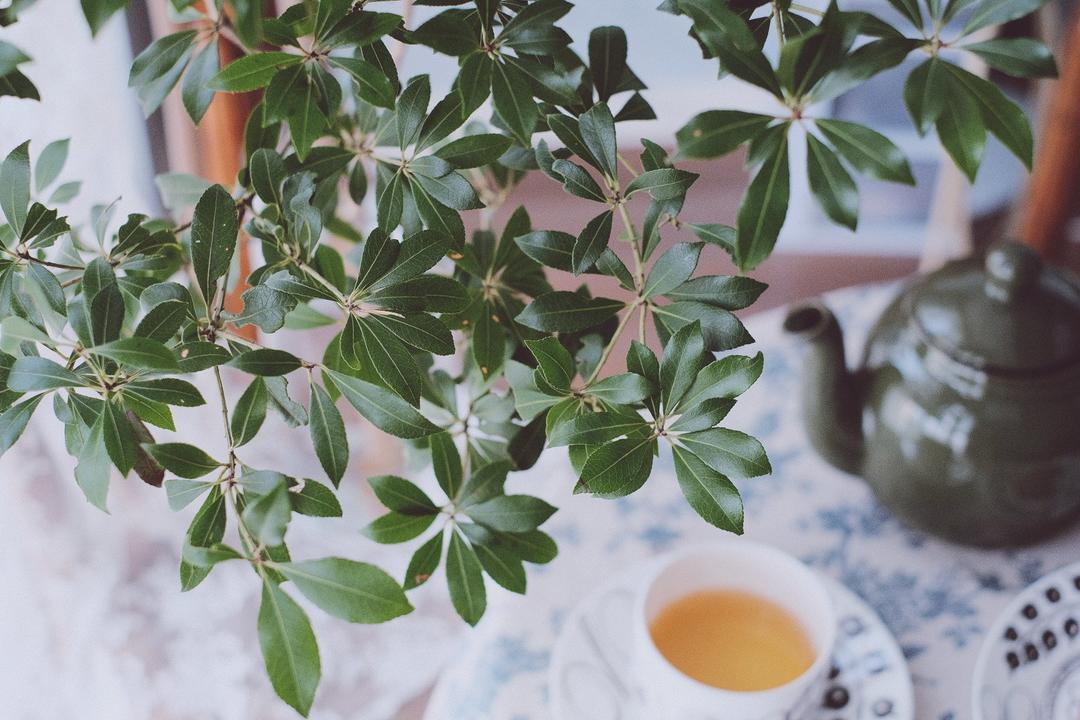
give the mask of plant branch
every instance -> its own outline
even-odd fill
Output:
[[[616,345],[629,323],[641,301],[640,297],[632,304],[627,306],[629,310],[621,319],[611,339],[604,349],[600,358],[595,368],[588,378],[585,383],[586,387],[592,385],[597,379],[599,375],[612,353]]]

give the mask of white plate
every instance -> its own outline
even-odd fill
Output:
[[[632,692],[628,672],[632,634],[629,627],[634,596],[655,560],[616,575],[584,599],[567,618],[553,652],[549,680],[552,717],[556,720],[640,720],[639,702]],[[805,720],[914,720],[913,686],[901,650],[876,613],[852,592],[835,581],[824,578],[837,608],[839,629],[830,678],[819,710]]]
[[[975,668],[972,699],[975,720],[1078,720],[1080,716],[1080,563],[1075,563],[1051,573],[1033,583],[1015,598],[993,624],[982,646]]]

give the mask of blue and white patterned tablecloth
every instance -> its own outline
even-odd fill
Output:
[[[799,349],[779,331],[783,313],[775,310],[755,317],[748,324],[766,358],[765,373],[744,397],[725,424],[751,432],[763,441],[773,463],[773,475],[739,484],[747,503],[747,535],[783,548],[848,586],[877,610],[900,643],[914,679],[917,720],[963,720],[972,716],[970,705],[972,671],[983,635],[1012,595],[1046,572],[1080,558],[1080,534],[1074,531],[1047,544],[1016,551],[990,552],[949,545],[904,527],[876,502],[862,481],[831,468],[811,451],[800,429],[797,404]],[[547,528],[559,542],[561,556],[546,567],[529,566],[529,593],[522,598],[489,585],[489,612],[437,685],[426,720],[543,720],[547,718],[547,674],[552,647],[568,611],[605,577],[647,557],[715,536],[716,531],[698,518],[681,497],[668,456],[663,453],[647,486],[630,498],[610,501],[570,495],[575,478],[564,454],[551,451],[538,467],[513,479],[511,488],[536,492],[561,508]],[[898,288],[889,284],[836,291],[827,298],[848,332],[848,357],[857,359],[867,331]]]

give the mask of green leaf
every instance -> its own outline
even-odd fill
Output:
[[[80,0],[81,7],[91,31],[91,36],[96,36],[107,20],[113,15],[127,6],[129,0]]]
[[[380,107],[394,109],[396,92],[393,83],[381,70],[371,63],[360,59],[333,56],[326,59],[329,63],[345,71],[353,81],[358,95],[367,102]]]
[[[986,145],[986,130],[979,103],[960,81],[950,77],[948,84],[949,90],[949,98],[936,122],[937,133],[942,145],[971,182],[975,181]]]
[[[241,353],[232,358],[227,364],[232,367],[251,374],[261,376],[278,376],[285,375],[301,367],[301,361],[292,354],[282,350],[266,348],[260,348]]]
[[[492,76],[491,87],[494,106],[498,114],[512,134],[523,146],[530,147],[531,137],[540,116],[527,77],[517,67],[506,62],[495,62]]]
[[[194,479],[201,477],[222,466],[222,464],[212,458],[204,451],[192,445],[183,443],[159,443],[153,444],[147,443],[141,447],[161,466],[181,478]]]
[[[88,502],[107,513],[107,500],[111,471],[110,459],[105,445],[104,434],[105,414],[101,413],[93,424],[78,454],[78,462],[75,468],[75,479]]]
[[[737,355],[728,355],[709,364],[699,372],[686,396],[684,406],[691,407],[711,399],[736,397],[744,392],[760,377],[763,367],[763,357],[760,352],[752,357]]]
[[[819,119],[815,121],[817,126],[829,141],[852,166],[879,179],[913,185],[915,184],[908,161],[898,147],[882,135],[864,126],[844,121]]]
[[[572,270],[572,251],[576,238],[568,233],[557,231],[535,231],[516,237],[514,241],[524,254],[543,265],[568,272]]]
[[[417,516],[437,514],[439,510],[427,495],[413,483],[400,477],[388,475],[369,478],[368,482],[376,496],[387,509],[401,514]],[[441,433],[432,437],[433,444],[435,439],[446,433]],[[460,475],[460,460],[457,459],[458,471]],[[439,465],[436,465],[436,471],[439,472]]]
[[[321,675],[321,668],[318,646],[309,621],[302,608],[274,583],[264,579],[262,598],[258,618],[258,635],[267,673],[278,696],[305,717],[309,713]]]
[[[361,532],[374,541],[381,544],[395,544],[409,541],[423,534],[431,525],[437,516],[433,514],[423,515],[408,515],[391,511],[362,528]]]
[[[301,593],[328,614],[353,623],[381,623],[409,613],[413,609],[399,585],[384,571],[372,565],[345,559],[333,557],[302,562],[276,563],[272,566],[293,583]]]
[[[946,105],[947,77],[944,66],[945,62],[935,56],[926,61],[913,70],[906,81],[904,89],[904,101],[919,133],[924,134],[933,126]]]
[[[449,499],[455,499],[461,490],[463,479],[463,471],[461,458],[458,450],[451,436],[446,432],[440,432],[430,436],[430,441],[433,469],[440,487]]]
[[[471,183],[463,176],[454,171],[440,177],[432,177],[418,173],[413,175],[413,180],[421,186],[429,196],[433,198],[443,205],[452,209],[460,211],[483,208],[483,205]]]
[[[435,151],[435,155],[445,160],[458,169],[464,169],[478,167],[492,163],[499,159],[510,147],[512,143],[511,139],[499,134],[478,134],[476,135],[467,135],[444,145]]]
[[[457,496],[455,504],[457,508],[463,510],[476,504],[481,503],[503,494],[508,473],[512,469],[512,465],[505,461],[496,461],[481,466],[474,469],[469,479]]]
[[[607,210],[590,220],[575,241],[572,250],[572,267],[575,275],[581,274],[591,268],[609,244],[613,219],[613,211]],[[519,315],[519,321],[524,323]]]
[[[468,538],[484,571],[498,584],[514,593],[525,594],[527,580],[522,561],[500,542],[493,532],[478,525],[463,523],[459,527]]]
[[[677,480],[688,503],[704,520],[721,529],[742,535],[744,514],[742,499],[736,487],[728,478],[712,469],[696,456],[680,447],[674,446],[673,453]]]
[[[194,123],[198,126],[209,107],[215,94],[209,83],[219,70],[219,56],[218,43],[212,40],[192,60],[184,77],[181,94],[182,101],[186,110]]]
[[[528,532],[536,529],[548,519],[556,511],[554,507],[539,498],[527,495],[503,495],[468,507],[466,512],[472,520],[486,527],[505,532]]]
[[[328,376],[357,411],[381,430],[397,437],[412,439],[424,437],[438,431],[438,427],[434,425],[403,399],[391,392],[377,385],[324,368],[324,373]]]
[[[17,235],[21,234],[27,215],[27,211],[30,201],[30,181],[29,140],[18,146],[7,155],[0,167],[0,208]]]
[[[600,445],[589,455],[581,469],[579,486],[574,492],[584,490],[600,497],[614,498],[629,495],[641,487],[647,479],[651,470],[655,441],[651,438],[634,438],[614,441]]]
[[[471,114],[485,102],[491,93],[495,62],[484,53],[475,53],[468,56],[462,64],[456,83],[456,89],[462,100],[463,116]]]
[[[315,517],[341,517],[343,513],[339,502],[331,490],[326,486],[309,478],[301,481],[299,488],[291,486],[289,495],[293,511],[300,514]]]
[[[92,348],[92,352],[97,355],[109,358],[123,365],[133,368],[143,370],[168,372],[180,370],[175,356],[171,350],[161,342],[143,337],[132,337],[112,341]]]
[[[123,390],[123,394],[137,394],[147,400],[185,407],[195,407],[204,405],[205,401],[200,392],[190,383],[182,380],[171,378],[162,378],[147,380],[133,381],[126,384]]]
[[[94,346],[100,345],[118,338],[123,324],[125,310],[123,296],[114,281],[100,290],[94,297],[90,307],[91,341]]]
[[[749,478],[770,474],[771,466],[763,448],[758,440],[744,433],[726,428],[714,428],[708,430],[682,435],[678,439],[688,450],[697,456],[712,469],[728,477]]]
[[[984,0],[975,5],[972,13],[962,31],[962,35],[969,35],[982,28],[987,26],[1003,24],[1015,19],[1023,17],[1032,13],[1044,5],[1047,0]]]
[[[658,333],[664,341],[682,327],[693,322],[700,322],[706,348],[712,352],[718,352],[742,346],[754,341],[745,327],[733,313],[700,302],[688,301],[681,301],[652,307]]]
[[[455,349],[452,335],[443,323],[430,315],[422,313],[413,313],[400,317],[388,315],[371,317],[371,321],[384,327],[401,341],[421,350],[441,355],[452,355]]]
[[[913,50],[923,45],[920,41],[902,37],[885,37],[860,46],[852,52],[812,90],[811,97],[816,103],[832,99],[859,86],[868,79],[903,62]]]
[[[63,139],[49,143],[40,154],[35,164],[33,173],[35,190],[40,193],[58,178],[68,156],[70,139]]]
[[[104,423],[103,431],[106,449],[112,462],[125,477],[139,460],[139,446],[133,432],[132,425],[126,413],[117,403],[105,402],[102,412]]]
[[[229,269],[237,241],[238,221],[235,203],[231,195],[220,185],[213,185],[204,192],[195,208],[191,229],[191,257],[197,281],[207,303],[212,302],[216,294],[219,280]]]
[[[606,201],[606,196],[599,186],[588,172],[580,166],[567,160],[556,160],[551,168],[562,177],[564,189],[571,194],[589,200],[602,203]]]
[[[259,497],[244,508],[242,518],[248,530],[264,545],[273,547],[283,544],[292,509],[285,483],[279,483],[273,490]]]
[[[569,150],[590,165],[598,169],[602,169],[602,165],[584,141],[579,121],[561,114],[555,113],[546,116],[547,123],[550,128]]]
[[[38,394],[12,406],[0,414],[0,455],[9,450],[20,437],[41,400],[45,394]]]
[[[770,255],[785,220],[788,205],[790,180],[788,141],[786,133],[768,155],[751,182],[738,212],[736,257],[739,268],[744,271],[753,269]],[[819,127],[825,122],[821,120]]]
[[[232,62],[211,78],[207,84],[209,88],[216,91],[237,92],[247,92],[267,86],[278,71],[285,68],[301,64],[305,58],[301,55],[283,52],[259,52],[248,55],[244,55]],[[215,47],[217,43],[212,43],[209,47]]]
[[[596,28],[589,35],[589,58],[591,74],[600,100],[606,102],[619,88],[627,69],[627,38],[624,30],[616,26],[605,26]]]
[[[301,161],[305,160],[313,144],[325,131],[328,122],[320,107],[320,101],[323,95],[315,79],[309,77],[296,106],[289,114],[287,118],[289,129],[297,156]]]
[[[534,329],[546,332],[575,332],[595,326],[613,316],[626,306],[622,302],[606,298],[589,298],[574,292],[556,291],[539,296],[516,317],[517,322]]]
[[[843,225],[854,231],[857,225],[858,205],[858,190],[853,180],[837,158],[835,152],[811,134],[807,134],[807,169],[810,186],[820,206],[833,221]]]
[[[923,21],[917,0],[889,0],[889,4],[899,11],[905,17],[918,29],[922,29]]]
[[[133,332],[136,337],[148,339],[159,342],[164,342],[171,339],[178,331],[186,318],[189,305],[181,300],[166,300],[154,306],[138,324]],[[173,355],[173,362],[176,363],[176,359]]]
[[[682,242],[675,244],[658,259],[647,276],[643,293],[644,297],[653,297],[657,295],[662,295],[680,286],[690,278],[697,266],[703,243],[699,242],[689,243]]]
[[[210,547],[222,540],[226,526],[226,505],[224,496],[219,490],[213,490],[198,510],[189,527],[186,537],[186,544],[198,547]],[[181,590],[186,592],[200,584],[210,572],[210,567],[198,567],[182,560],[180,567]]]
[[[960,46],[964,49],[976,54],[992,67],[1015,77],[1056,77],[1058,73],[1056,62],[1050,50],[1041,42],[1028,38],[996,38],[986,41]]]
[[[654,389],[646,378],[634,373],[626,373],[607,377],[589,386],[586,393],[607,403],[628,404],[639,402],[650,396]]]
[[[956,88],[963,87],[966,91],[978,104],[982,119],[987,129],[991,132],[1030,169],[1032,165],[1033,145],[1031,126],[1023,110],[992,83],[950,63],[947,67],[952,76],[950,86]]]
[[[230,420],[232,439],[234,447],[240,447],[253,439],[265,420],[268,400],[268,394],[265,383],[260,377],[256,377],[238,399]]]
[[[602,411],[578,415],[556,425],[548,436],[548,447],[555,447],[571,445],[601,445],[626,435],[633,434],[650,427],[643,418],[630,414]],[[640,376],[632,375],[643,380]]]
[[[349,449],[347,436],[342,418],[329,394],[319,384],[311,383],[310,423],[309,427],[313,445],[320,463],[335,487],[339,486],[348,464]]]
[[[175,66],[191,53],[197,34],[196,30],[185,30],[156,39],[136,57],[131,65],[128,82],[129,87],[147,86],[160,78],[167,77]],[[178,75],[168,84],[169,88],[177,81]]]
[[[184,479],[171,479],[164,482],[169,508],[174,511],[181,510],[202,494],[214,487],[214,483]]]
[[[538,371],[550,387],[562,393],[569,392],[573,380],[576,374],[576,369],[573,358],[565,347],[561,344],[557,338],[548,336],[538,340],[527,340],[526,344],[538,362]]]
[[[768,286],[764,283],[745,276],[701,276],[692,279],[667,292],[665,296],[675,301],[697,301],[728,310],[737,310],[751,306]]]
[[[579,117],[579,126],[582,139],[592,155],[599,163],[599,169],[609,178],[617,178],[617,142],[613,117],[606,103],[599,102]]]
[[[692,322],[679,329],[668,341],[665,346],[660,366],[660,384],[665,408],[670,411],[676,409],[692,385],[701,367],[705,349],[700,323]]]
[[[360,330],[357,352],[363,352],[361,356],[369,361],[364,365],[369,365],[384,385],[414,406],[419,404],[421,380],[421,373],[412,355],[404,345],[382,325],[361,320],[356,326]]]
[[[436,570],[441,559],[443,542],[443,533],[439,532],[426,541],[413,555],[406,571],[403,589],[407,591],[418,587],[427,581]]]
[[[185,541],[181,555],[184,562],[190,565],[208,569],[221,562],[232,560],[241,560],[245,558],[238,551],[222,543],[215,543],[209,547],[197,547]]]
[[[461,618],[471,625],[477,625],[486,608],[486,593],[483,580],[481,566],[475,553],[457,531],[451,533],[446,565],[447,580],[452,603]]]
[[[695,405],[687,404],[687,409],[667,428],[673,432],[686,433],[709,429],[716,426],[724,420],[735,404],[734,399],[711,399]]]
[[[52,361],[38,357],[21,357],[16,359],[9,371],[7,378],[7,389],[17,392],[48,390],[66,387],[81,387],[86,385],[85,380],[75,373]]]
[[[429,79],[427,75],[421,75],[412,79],[406,86],[397,102],[395,115],[398,133],[399,146],[403,150],[414,143],[426,116],[431,92]]]
[[[626,187],[623,194],[628,197],[638,191],[647,191],[654,200],[661,201],[671,200],[684,197],[687,190],[700,177],[695,173],[673,168],[660,168],[653,170],[647,171],[634,178]]]

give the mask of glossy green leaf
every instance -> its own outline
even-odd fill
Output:
[[[766,284],[745,276],[699,276],[685,282],[673,289],[666,292],[665,296],[676,301],[687,300],[701,302],[728,310],[737,310],[750,307],[767,288]]]
[[[368,481],[378,500],[388,509],[406,515],[429,515],[436,514],[439,510],[427,495],[415,484],[403,478],[391,475],[370,477]],[[444,434],[441,433],[432,437],[434,451],[434,440]],[[440,467],[437,463],[435,471],[439,472]],[[460,462],[458,458],[457,462],[460,474]]]
[[[686,500],[703,519],[720,529],[739,534],[743,532],[744,513],[742,499],[737,489],[728,478],[714,470],[696,456],[680,447],[674,446],[673,453],[677,479]]]
[[[197,281],[207,303],[214,299],[220,278],[228,271],[237,242],[238,221],[235,203],[231,195],[220,185],[214,185],[204,192],[195,208],[191,229],[191,257]]]
[[[613,216],[613,211],[606,210],[589,221],[575,241],[572,250],[572,268],[575,274],[581,274],[593,266],[596,261],[608,246],[612,230]],[[526,324],[519,315],[519,322]]]
[[[658,258],[646,279],[643,294],[646,298],[665,294],[686,282],[696,269],[703,243],[695,242],[693,243],[676,243]]]
[[[589,38],[589,59],[593,82],[600,100],[605,102],[617,91],[627,69],[627,38],[624,30],[616,26],[604,26],[593,29]]]
[[[109,358],[123,365],[134,369],[165,372],[174,372],[180,369],[176,358],[173,352],[161,342],[144,337],[132,337],[112,341],[92,348],[92,352],[96,355]]]
[[[455,499],[460,491],[463,483],[463,472],[460,454],[451,436],[446,432],[440,432],[430,436],[430,442],[433,468],[437,480],[441,488],[448,498]]]
[[[937,57],[932,57],[921,64],[910,73],[904,87],[904,102],[918,131],[923,135],[935,123],[942,113],[947,101],[947,76],[943,61]]]
[[[264,545],[273,547],[283,544],[292,509],[288,491],[285,483],[279,483],[273,490],[259,497],[245,507],[242,514],[243,521],[248,530]]]
[[[234,408],[230,420],[233,443],[236,448],[242,446],[254,438],[265,420],[268,402],[268,392],[264,381],[260,377],[256,377],[249,385],[241,395]]]
[[[811,134],[807,134],[807,171],[811,189],[820,206],[833,221],[843,225],[854,231],[857,225],[859,200],[858,191],[854,181],[838,160],[835,152]]]
[[[951,90],[949,98],[936,122],[937,133],[942,145],[971,182],[974,182],[985,150],[987,132],[979,103],[960,81],[951,78],[946,84]]]
[[[173,511],[181,510],[204,493],[214,487],[213,483],[194,480],[174,478],[166,481],[164,485],[169,507]]]
[[[399,585],[384,571],[372,565],[345,559],[333,557],[302,562],[276,563],[272,566],[294,584],[301,593],[328,614],[353,623],[381,623],[409,613],[413,609]]]
[[[219,49],[216,41],[211,41],[194,56],[183,79],[181,95],[182,101],[189,116],[196,125],[200,122],[209,108],[215,94],[213,89],[209,86],[210,80],[219,72]]]
[[[357,411],[381,430],[395,436],[410,439],[424,437],[439,430],[407,402],[391,392],[374,384],[324,368],[324,373],[328,376],[349,402]]]
[[[18,146],[7,155],[0,167],[0,187],[4,188],[0,196],[0,208],[8,222],[17,233],[21,234],[27,215],[27,211],[30,201],[30,179],[29,140]]]
[[[301,361],[292,354],[282,350],[267,348],[244,351],[232,358],[227,364],[231,367],[253,375],[264,376],[278,376],[290,373],[301,367]]]
[[[436,570],[441,560],[443,543],[443,532],[438,532],[416,550],[411,559],[405,574],[403,589],[407,591],[418,587],[427,581]]]
[[[456,168],[463,169],[477,167],[493,163],[507,151],[513,142],[505,136],[497,134],[478,134],[465,136],[444,145],[435,152],[437,156],[447,161]]]
[[[23,392],[47,390],[68,387],[80,387],[86,385],[86,381],[82,377],[53,361],[39,357],[21,357],[16,359],[8,372],[7,379],[7,389],[17,392]]]
[[[263,583],[262,597],[258,617],[258,636],[267,674],[277,695],[306,718],[310,710],[321,675],[321,668],[318,645],[308,619],[302,608],[274,583],[267,580]]]
[[[516,140],[526,147],[530,146],[531,137],[540,116],[527,77],[514,65],[504,62],[495,62],[492,73],[491,88],[494,107]]]
[[[604,298],[589,298],[576,293],[564,291],[555,291],[538,297],[519,314],[516,319],[521,324],[534,329],[547,332],[574,332],[590,328],[603,322],[625,307],[621,301]]]
[[[613,498],[629,495],[641,487],[647,479],[651,470],[655,443],[654,439],[635,438],[614,441],[603,444],[590,454],[581,470],[579,486],[574,492],[585,491],[601,497]]]
[[[556,160],[551,168],[563,178],[563,186],[566,191],[573,195],[596,202],[606,202],[606,197],[604,192],[588,172],[580,166],[567,160]]]
[[[764,160],[751,182],[738,212],[736,256],[739,267],[744,271],[753,269],[763,261],[772,251],[784,222],[788,206],[790,182],[787,135],[785,135]],[[822,126],[824,121],[817,123]]]
[[[333,401],[322,387],[313,382],[311,388],[310,422],[309,427],[313,445],[320,463],[335,487],[339,486],[348,464],[349,454],[348,440],[343,421]]]
[[[908,162],[899,148],[884,136],[862,125],[845,121],[818,119],[816,125],[826,138],[840,153],[842,157],[858,170],[869,174],[879,179],[911,185],[915,182]]]
[[[538,362],[538,371],[550,387],[563,392],[568,392],[576,373],[574,361],[568,350],[554,337],[549,336],[538,340],[532,340],[526,341],[526,345]]]
[[[486,606],[486,594],[482,574],[482,569],[476,554],[457,531],[451,533],[446,563],[447,578],[452,604],[462,619],[471,625],[476,625],[485,612]]]
[[[982,120],[986,128],[996,136],[1000,141],[1030,169],[1032,165],[1033,151],[1033,142],[1030,124],[1023,110],[992,83],[950,63],[947,68],[952,76],[950,86],[958,90],[961,86],[978,105]]]
[[[1042,42],[1028,38],[995,38],[989,40],[962,46],[966,50],[976,54],[992,67],[1015,77],[1057,77],[1057,66],[1052,53]]]
[[[433,514],[423,515],[408,515],[391,511],[362,528],[361,532],[374,541],[381,544],[396,544],[412,540],[424,533],[431,525],[437,516]]]
[[[669,339],[665,346],[660,366],[660,384],[665,406],[668,410],[676,409],[692,385],[702,364],[705,350],[704,341],[699,323],[693,322],[684,326]]]
[[[160,465],[170,472],[182,478],[193,479],[200,478],[223,465],[211,457],[204,451],[192,445],[183,443],[161,443],[151,444],[147,443],[141,447]]]
[[[763,448],[758,440],[742,432],[725,428],[714,428],[680,436],[679,442],[711,468],[725,476],[737,478],[750,478],[770,474],[771,466]]]

